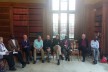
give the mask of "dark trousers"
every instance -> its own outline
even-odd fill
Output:
[[[70,48],[69,47],[67,48],[63,47],[62,49],[62,53],[63,53],[67,61],[68,58],[69,59],[70,52]]]
[[[84,62],[85,60],[85,59],[87,51],[86,47],[81,47],[82,54],[83,60]]]
[[[5,60],[8,62],[9,68],[15,67],[14,66],[15,64],[13,56],[13,53],[8,54],[10,55],[3,55],[3,59],[7,59]]]
[[[25,52],[26,62],[29,62],[30,56],[30,52],[28,48],[23,48],[23,52]]]
[[[13,55],[17,57],[19,62],[22,64],[24,64],[24,62],[21,51],[18,51],[18,53]]]

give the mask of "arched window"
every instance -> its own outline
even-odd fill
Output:
[[[52,0],[51,3],[51,9],[52,15],[53,19],[52,17],[53,21],[53,36],[57,35],[58,33],[60,36],[61,41],[63,39],[64,39],[65,36],[69,36],[69,38],[74,38],[74,31],[75,17],[75,10],[76,0]]]

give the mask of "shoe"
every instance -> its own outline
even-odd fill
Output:
[[[70,61],[70,58],[68,58],[68,61]]]
[[[85,60],[82,60],[82,62],[85,62]]]
[[[27,65],[26,64],[27,63],[22,64],[22,68],[23,68]]]
[[[8,69],[11,71],[15,71],[18,70],[14,67]]]
[[[60,59],[63,60],[64,60],[64,58],[61,54],[60,56]]]
[[[66,62],[68,60],[66,56],[65,59]]]
[[[42,63],[44,63],[44,60],[42,60]]]
[[[60,65],[60,60],[58,60],[57,65]]]
[[[33,61],[33,64],[36,64],[37,61]]]
[[[92,62],[95,64],[97,64],[97,61],[95,60]]]
[[[27,60],[26,64],[30,64],[29,60],[28,62]]]

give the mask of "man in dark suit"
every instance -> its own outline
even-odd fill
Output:
[[[70,48],[69,50],[70,44],[70,39],[69,41],[68,36],[65,36],[65,38],[62,42],[62,47],[63,45],[62,51],[65,56],[65,60],[68,61],[66,60],[70,61],[69,54],[69,52]]]
[[[49,35],[47,35],[47,37],[43,42],[43,47],[45,52],[46,50],[48,58],[48,62],[50,62],[49,55],[50,57],[51,48],[52,42]]]
[[[29,64],[30,54],[30,41],[28,39],[27,35],[23,35],[23,39],[21,43],[23,52],[25,52],[26,58],[26,63]]]
[[[61,53],[61,49],[60,42],[59,35],[55,35],[57,36],[53,39],[52,47],[53,45],[53,49],[56,54],[57,58],[56,56],[57,60],[57,65],[60,65],[60,60],[62,57]]]
[[[12,35],[10,40],[8,42],[8,47],[10,52],[11,50],[16,57],[17,55],[17,57],[19,61],[22,65],[22,69],[23,68],[27,65],[26,64],[23,59],[22,54],[20,50],[20,47],[17,40],[16,40],[14,35]]]
[[[84,34],[82,34],[82,38],[78,41],[79,45],[79,51],[82,51],[82,55],[83,59],[82,62],[85,62],[85,57],[87,52],[88,44],[88,40],[86,39],[86,35]]]

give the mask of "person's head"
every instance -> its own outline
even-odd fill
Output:
[[[65,39],[68,39],[68,36],[65,36]]]
[[[0,37],[0,43],[3,43],[3,37]]]
[[[50,35],[47,35],[47,39],[49,40],[50,39]]]
[[[26,40],[28,39],[27,35],[23,35],[23,39]]]
[[[59,35],[56,35],[56,39],[59,39]]]
[[[41,36],[39,34],[38,39],[39,42],[41,40]]]
[[[94,40],[95,42],[98,38],[96,35],[94,38]]]
[[[15,36],[13,35],[10,36],[11,39],[15,39]]]
[[[82,35],[82,39],[85,39],[86,38],[86,34],[83,33]]]

